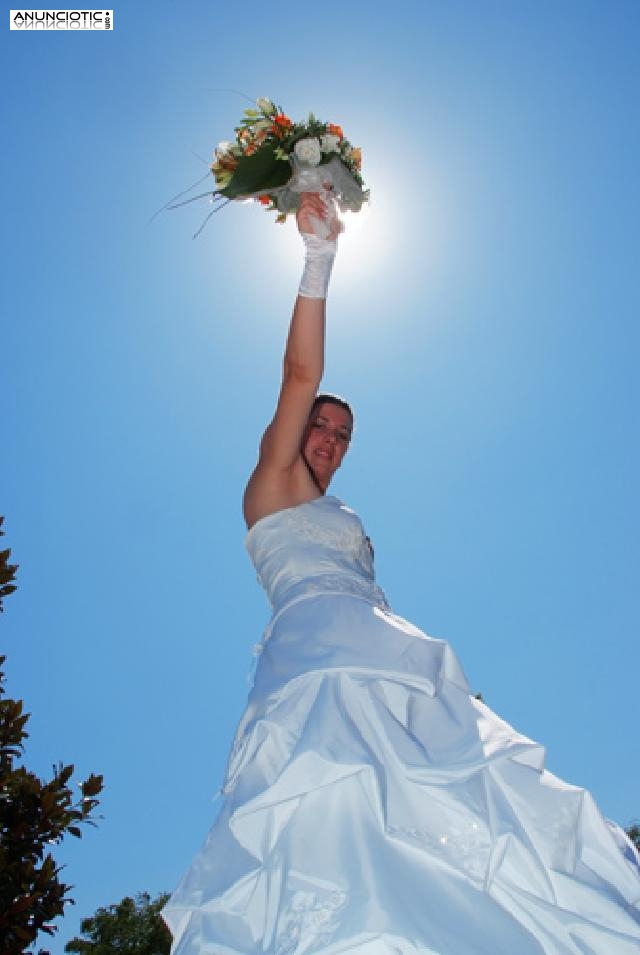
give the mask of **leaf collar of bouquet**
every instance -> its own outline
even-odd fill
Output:
[[[234,200],[258,199],[269,211],[277,211],[277,221],[284,222],[288,214],[297,211],[301,192],[330,190],[342,211],[358,211],[369,197],[361,175],[362,153],[346,139],[340,125],[323,122],[310,113],[307,122],[294,122],[268,98],[261,98],[256,101],[256,108],[246,109],[233,142],[223,142],[216,148],[211,168],[217,187],[213,197]]]

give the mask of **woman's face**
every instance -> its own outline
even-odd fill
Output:
[[[303,446],[303,454],[320,487],[325,491],[339,466],[348,448],[352,433],[353,423],[350,413],[339,405],[327,402],[315,409],[310,418],[305,434]]]

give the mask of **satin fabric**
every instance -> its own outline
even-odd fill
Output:
[[[518,733],[470,694],[462,669],[447,642],[431,638],[392,611],[374,579],[372,553],[358,516],[335,497],[324,497],[264,518],[248,533],[247,548],[275,611],[262,642],[254,685],[230,755],[220,812],[204,845],[162,913],[174,936],[173,952],[180,955],[293,955],[347,953],[371,955],[639,955],[640,949],[640,879],[637,854],[621,830],[605,821],[588,792],[564,783],[544,769],[544,748]]]

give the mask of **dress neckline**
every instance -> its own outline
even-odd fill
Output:
[[[341,505],[343,502],[336,495],[320,495],[317,497],[288,507],[282,508],[269,514],[265,515],[257,520],[246,533],[245,538],[245,545],[247,545],[254,531],[257,527],[270,519],[287,512],[291,512],[307,506],[322,501],[331,500],[338,501]]]

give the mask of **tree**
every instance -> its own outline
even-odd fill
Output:
[[[39,932],[53,934],[56,930],[50,921],[63,914],[65,904],[72,901],[67,894],[71,887],[60,879],[61,868],[57,866],[49,850],[50,846],[61,843],[66,835],[81,837],[80,823],[94,824],[92,813],[98,804],[97,796],[102,788],[102,777],[91,774],[81,785],[79,799],[69,786],[74,766],[53,766],[53,777],[48,781],[42,780],[18,762],[23,755],[29,714],[23,712],[23,701],[5,698],[4,656],[0,656],[0,951],[5,955],[19,955],[35,941]],[[14,590],[16,566],[9,564],[10,550],[0,551],[0,601]]]
[[[15,591],[16,587],[13,582],[17,571],[17,565],[8,564],[11,551],[7,549],[0,551],[0,613],[4,610],[3,603],[3,599],[10,594]],[[4,536],[4,532],[2,528],[4,517],[0,515],[0,536]]]
[[[112,955],[116,952],[120,955],[169,955],[171,944],[171,936],[159,913],[170,895],[161,893],[153,902],[148,892],[138,894],[135,898],[125,897],[119,904],[99,908],[93,917],[84,919],[81,923],[81,933],[86,938],[75,938],[66,944],[65,952],[83,955]]]

